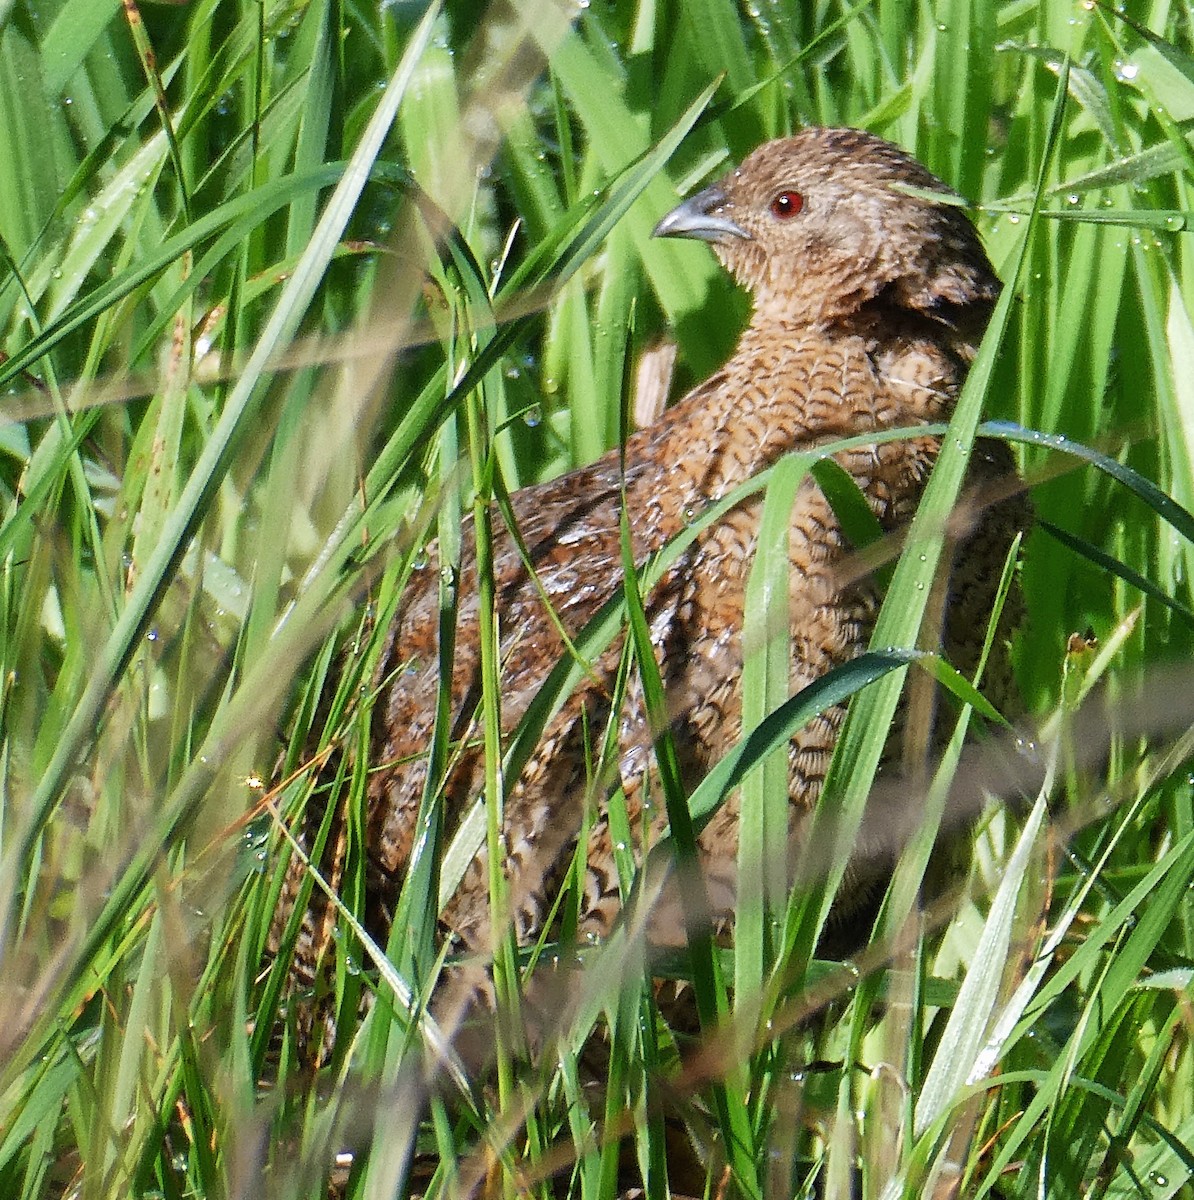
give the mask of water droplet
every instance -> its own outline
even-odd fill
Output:
[[[1171,214],[1165,218],[1165,228],[1170,231],[1177,232],[1186,229],[1186,220],[1184,216],[1180,214]]]
[[[1067,203],[1073,206],[1080,204],[1080,196],[1076,193],[1071,193],[1067,195]]]
[[[150,642],[156,642],[159,638],[159,633],[156,627],[153,627],[148,630],[146,634],[146,640]]]
[[[412,568],[415,570],[422,570],[426,568],[428,564],[429,558],[428,552],[425,548],[421,548],[416,554],[412,562]]]
[[[526,425],[531,428],[538,427],[542,421],[542,411],[539,405],[532,405],[526,409],[523,415],[523,420]]]
[[[1114,67],[1116,78],[1123,82],[1129,82],[1133,80],[1137,77],[1139,69],[1136,64],[1129,62],[1124,62],[1117,60]]]
[[[1015,747],[1017,752],[1031,762],[1037,762],[1039,758],[1039,747],[1035,740],[1027,737],[1019,736],[1015,740]]]
[[[683,520],[686,525],[691,525],[695,520],[697,516],[697,511],[694,505],[686,505],[683,511]]]
[[[1168,1177],[1159,1172],[1154,1171],[1150,1171],[1148,1175],[1149,1181],[1159,1187],[1167,1187],[1169,1183]]]
[[[1008,219],[1009,223],[1014,225],[1019,224],[1021,218],[1019,214],[1015,213],[1008,214]]]

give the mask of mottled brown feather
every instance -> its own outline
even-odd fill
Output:
[[[903,190],[905,185],[949,197],[943,184],[898,148],[859,131],[812,129],[760,147],[719,183],[681,207],[682,227],[659,231],[703,237],[753,298],[753,317],[730,361],[625,446],[625,489],[636,563],[665,545],[698,513],[786,453],[869,431],[947,420],[1000,287],[973,228],[959,208]],[[563,477],[513,494],[513,513],[555,617],[549,614],[509,532],[496,533],[495,565],[501,637],[503,735],[510,735],[565,648],[555,621],[573,638],[623,581],[619,525],[622,479],[617,451]],[[756,495],[701,534],[647,598],[647,612],[687,783],[692,786],[740,738],[743,594],[756,545],[761,503]],[[414,573],[386,642],[378,679],[386,681],[374,713],[366,834],[377,912],[384,912],[397,896],[409,860],[427,763],[438,684],[438,561],[433,545],[425,569]],[[510,781],[505,811],[506,864],[518,937],[538,935],[574,849],[587,791],[586,747],[605,727],[622,647],[618,639],[554,717],[519,779]],[[797,494],[790,527],[791,689],[795,691],[865,650],[879,601],[872,581],[848,579],[849,548],[833,511],[815,484],[807,479]],[[1014,498],[984,512],[956,548],[943,634],[946,651],[961,670],[973,669],[1011,540],[1030,520],[1025,500]],[[480,694],[476,567],[471,526],[466,524],[452,693],[455,738],[465,740],[443,789],[448,837],[482,788],[483,758],[473,721]],[[899,530],[914,512],[937,451],[937,438],[926,436],[837,454],[886,530]],[[789,758],[793,812],[807,811],[819,794],[843,714],[835,708],[793,736]],[[590,841],[582,928],[593,936],[607,933],[618,912],[616,876],[602,791]],[[638,685],[632,683],[617,719],[622,779],[635,817],[651,762],[650,735]],[[487,872],[482,852],[443,912],[442,925],[482,955],[490,950]],[[711,864],[731,864],[736,852],[737,801],[732,796],[703,832],[699,843]],[[1014,463],[1002,443],[980,443],[970,475],[975,489],[1014,479]],[[328,936],[319,905],[300,945],[298,973],[309,979]],[[1006,646],[999,645],[988,673],[999,703],[1013,694]],[[799,193],[804,207],[787,220],[773,215],[771,201],[784,190]],[[1014,599],[1004,625],[1017,619]]]

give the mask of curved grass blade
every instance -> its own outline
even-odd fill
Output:
[[[778,463],[768,485],[762,507],[754,560],[747,578],[742,636],[744,654],[741,689],[743,727],[753,727],[787,699],[791,687],[790,572],[789,546],[792,511],[797,491],[812,465],[802,459],[787,459]],[[737,853],[739,885],[735,909],[735,1007],[752,1002],[761,991],[769,968],[771,912],[782,906],[787,887],[782,854],[775,851],[786,844],[789,808],[788,753],[778,749],[759,760],[760,770],[750,772],[742,787]]]
[[[1194,625],[1194,611],[1162,590],[1159,586],[1125,563],[1085,540],[1046,520],[1038,519],[1037,525],[1060,543],[1091,562],[1122,579],[1147,596],[1164,606],[1187,623]]]
[[[1194,515],[1137,471],[1101,452],[1059,434],[1048,434],[1021,426],[1013,422],[991,421],[982,423],[978,432],[982,436],[1023,443],[1061,452],[1088,462],[1126,487],[1185,538],[1194,542]]]
[[[686,929],[697,1005],[703,1031],[713,1031],[728,1013],[728,1007],[707,918],[709,905],[701,872],[696,867],[698,851],[675,746],[670,734],[666,702],[632,556],[632,541],[624,495],[621,516],[623,567],[627,584],[624,590],[630,636],[633,642],[654,742],[654,753],[667,810],[677,867],[684,874],[686,887],[692,889],[684,908],[697,919]],[[712,1083],[713,1099],[725,1140],[727,1157],[737,1183],[747,1198],[761,1196],[754,1170],[753,1134],[741,1089],[719,1080]]]
[[[1028,257],[1031,237],[1044,189],[1045,173],[1058,137],[1066,92],[1064,76],[1058,88],[1049,138],[1040,166],[1036,195],[1013,275],[1003,290],[942,442],[940,453],[915,516],[870,643],[876,649],[914,645],[942,555],[946,524],[960,492],[970,452],[979,431],[980,409],[992,377],[997,354],[1010,320],[1016,290]],[[795,899],[789,913],[788,944],[808,956],[817,940],[846,867],[873,778],[883,753],[902,685],[902,674],[896,673],[882,679],[852,702],[825,782],[808,845],[835,845],[833,869],[804,899]]]

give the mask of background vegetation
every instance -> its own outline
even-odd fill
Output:
[[[1193,7],[1170,0],[859,0],[456,3],[232,0],[137,6],[134,0],[7,0],[0,11],[0,723],[0,1195],[320,1197],[330,1175],[353,1196],[529,1191],[598,1200],[636,1178],[650,1195],[1071,1196],[1189,1196],[1194,1162],[1192,1014],[1194,779],[1190,772],[1194,394]],[[376,619],[391,612],[430,532],[450,546],[473,494],[555,475],[616,443],[628,378],[660,338],[678,342],[675,394],[730,352],[745,306],[702,247],[650,242],[652,224],[684,193],[766,139],[807,123],[862,125],[905,146],[967,197],[1008,290],[947,443],[963,462],[979,411],[1040,433],[1013,437],[1042,522],[1027,542],[1023,579],[1030,617],[1017,646],[1022,689],[1040,732],[986,782],[1027,802],[980,824],[974,875],[927,922],[905,921],[924,861],[917,842],[905,856],[875,948],[852,969],[810,962],[827,883],[745,913],[735,951],[703,963],[727,1020],[681,1068],[631,939],[584,953],[578,1014],[534,1065],[523,1062],[512,1021],[494,1025],[500,1070],[485,1081],[433,1057],[399,980],[353,932],[360,856],[345,880],[335,1054],[317,1077],[302,1070],[265,939],[290,847],[284,837],[319,781],[309,762],[331,745],[357,745],[367,724]],[[899,672],[858,693],[830,800],[855,818],[873,772]],[[913,645],[920,565],[936,554],[956,483],[942,476],[890,585],[882,646]],[[609,1087],[592,1089],[581,1047],[606,1009]],[[662,1101],[695,1129],[703,1159],[670,1143]],[[758,842],[769,789],[756,771],[743,836]],[[969,709],[929,795],[948,790]],[[345,761],[333,795],[360,795],[362,775]],[[751,661],[758,714],[779,703]],[[359,993],[380,987],[384,1001],[358,1021]],[[434,911],[409,903],[416,939]]]

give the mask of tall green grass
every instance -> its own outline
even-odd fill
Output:
[[[1194,1062],[1189,1051],[1194,868],[1190,672],[1194,506],[1193,12],[1185,3],[1132,0],[1121,10],[1080,0],[888,0],[735,6],[715,1],[511,5],[199,0],[185,6],[20,0],[0,7],[0,694],[0,1196],[316,1197],[334,1180],[352,1196],[562,1193],[597,1200],[638,1179],[649,1196],[1194,1195]],[[628,921],[604,947],[500,948],[495,1071],[476,1074],[425,1013],[437,976],[436,899],[495,828],[493,801],[589,659],[629,626],[626,665],[658,708],[640,600],[666,563],[651,564],[580,638],[511,744],[499,745],[495,664],[486,685],[490,806],[407,878],[387,957],[359,924],[365,864],[351,828],[332,996],[338,1038],[321,1072],[305,1071],[266,936],[302,814],[360,800],[379,638],[430,535],[451,564],[465,512],[500,523],[507,491],[589,460],[617,442],[638,361],[664,337],[679,344],[675,394],[730,353],[746,306],[702,247],[650,240],[653,223],[683,194],[767,139],[807,123],[860,125],[902,144],[969,198],[1006,290],[903,554],[892,566],[875,651],[810,695],[785,696],[782,552],[761,555],[751,578],[746,741],[691,797],[660,772],[678,853],[728,790],[741,785],[743,888],[733,951],[705,942],[674,963],[646,962],[641,927],[653,880],[634,868],[634,833],[615,795]],[[1015,443],[1040,520],[1025,544],[1018,674],[1034,733],[966,744],[977,714],[999,729],[965,683],[914,650],[925,599],[977,426]],[[815,962],[813,951],[905,677],[928,670],[954,694],[955,734],[918,793],[948,822],[952,797],[989,789],[1016,802],[978,822],[973,873],[923,917],[913,904],[930,843],[915,835],[902,856],[873,946],[845,967]],[[814,842],[831,862],[790,893],[765,858],[785,806],[784,772],[766,758],[811,711],[854,696]],[[560,1026],[531,1054],[512,1019],[553,957],[580,959]],[[657,1021],[652,970],[690,979],[706,1031],[694,1047]],[[793,457],[759,480],[766,528],[782,540],[787,498],[807,470],[850,502],[824,465]],[[616,738],[593,729],[593,796],[605,793]],[[580,862],[561,899],[561,927],[574,918]],[[597,1027],[609,1084],[590,1086]],[[680,1153],[668,1123],[679,1113],[695,1145]]]

